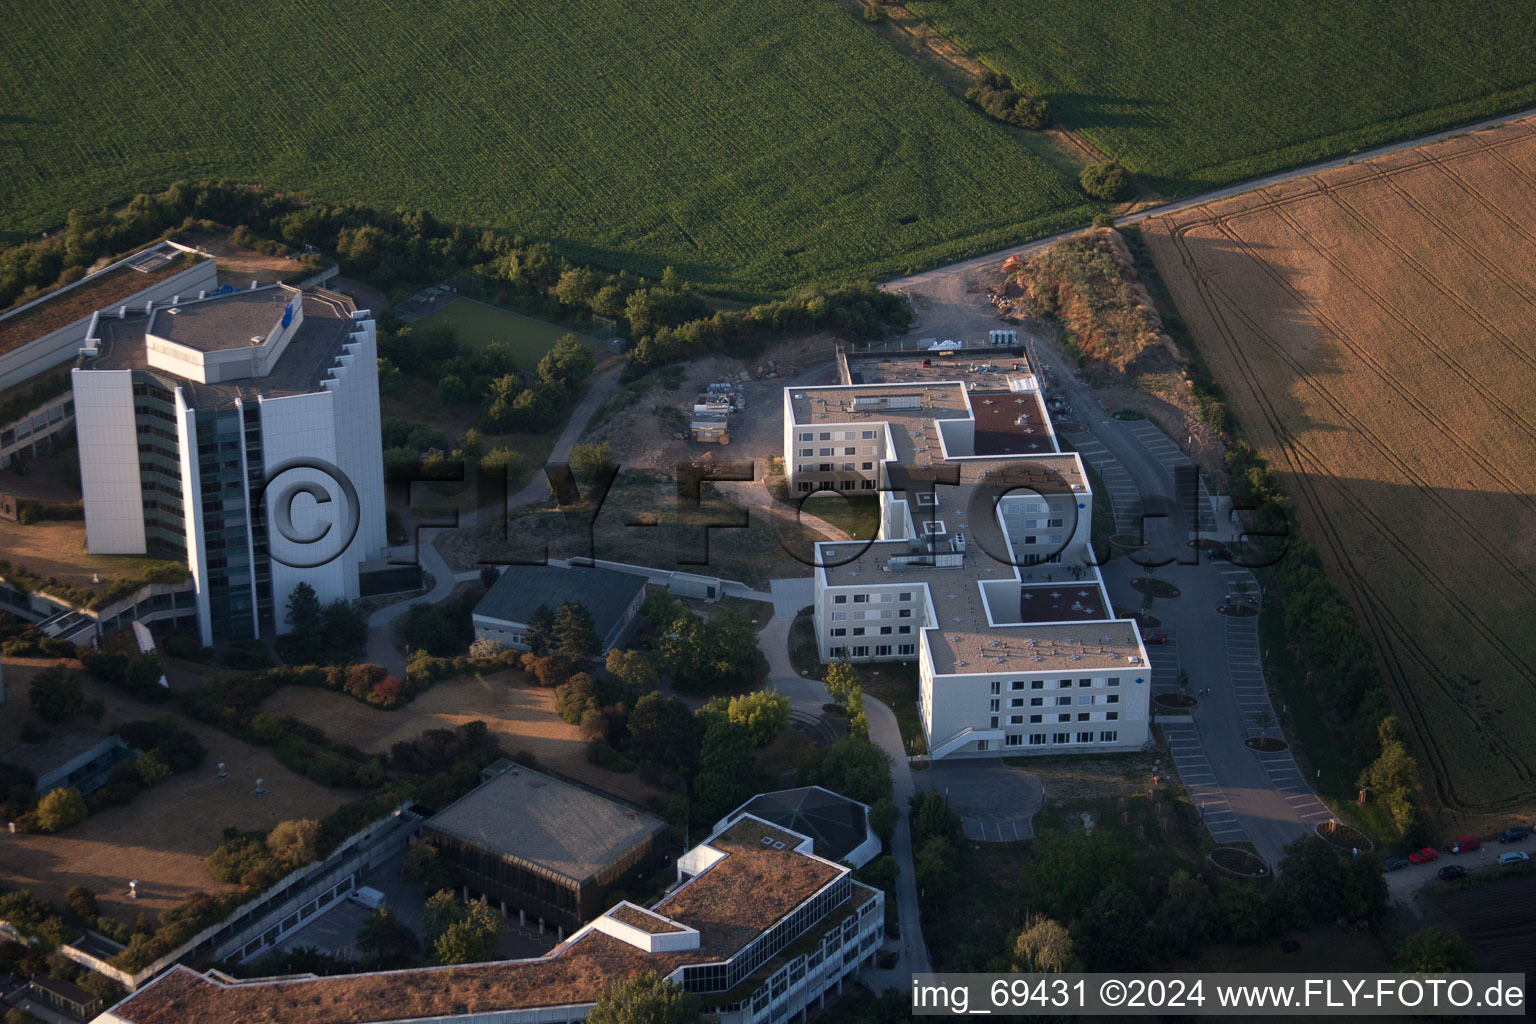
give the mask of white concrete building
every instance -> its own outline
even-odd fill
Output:
[[[89,551],[98,553],[153,554],[186,560],[194,580],[202,642],[256,636],[265,628],[285,633],[284,604],[299,581],[313,585],[321,602],[359,597],[359,566],[382,552],[386,543],[374,321],[339,294],[273,286],[92,316],[72,378]]]
[[[785,389],[785,465],[792,495],[828,502],[849,491],[879,495],[880,540],[818,544],[813,623],[823,661],[917,660],[922,721],[931,757],[1131,750],[1146,744],[1149,725],[1150,665],[1134,620],[1115,619],[1090,550],[1093,496],[1078,455],[1060,452],[1034,375],[1020,362],[1001,370],[986,352],[980,361],[921,354],[841,362],[843,385]]]

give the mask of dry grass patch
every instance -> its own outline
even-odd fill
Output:
[[[1536,710],[1529,700],[1536,669],[1522,643],[1536,599],[1536,364],[1536,205],[1511,199],[1536,190],[1536,123],[1527,120],[1399,153],[1148,221],[1143,231],[1165,279],[1245,431],[1297,501],[1302,532],[1320,549],[1334,581],[1355,606],[1382,663],[1398,711],[1411,724],[1439,798],[1452,808],[1471,813],[1528,807],[1536,788]]]

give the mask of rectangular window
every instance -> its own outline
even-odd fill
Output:
[[[915,653],[915,646],[912,644],[903,644],[898,646],[898,653],[902,655],[911,655]]]
[[[882,592],[879,596],[880,603],[891,603],[895,601],[896,597],[895,593],[891,592]]]
[[[1012,680],[1010,683],[1010,689],[1013,691],[1019,691],[1023,689],[1023,680]]]
[[[1086,722],[1091,720],[1091,713],[1083,712],[1077,714],[1077,721],[1082,722]]]
[[[855,594],[852,601],[856,604],[868,603],[869,594]]]
[[[903,602],[910,602],[913,598],[913,592],[901,592],[899,595],[899,600]]]
[[[1043,697],[1032,697],[1030,700],[1030,706],[1035,707],[1043,706],[1044,702]]]
[[[1044,685],[1043,680],[1032,680],[1029,687],[1033,690],[1037,690],[1042,689]]]
[[[877,645],[875,649],[876,656],[887,657],[891,655],[891,646],[887,644],[888,645]]]
[[[1023,724],[1024,716],[1020,715],[1009,715],[1009,723],[1012,725]]]
[[[1090,743],[1094,742],[1094,733],[1091,731],[1077,732],[1077,743]]]
[[[835,637],[845,637],[847,634],[847,627],[835,627],[830,630],[830,636]]]
[[[876,490],[876,481],[867,479],[862,481],[861,482],[861,489],[868,490]]]
[[[999,681],[992,681],[990,684],[990,693],[995,695],[1000,693],[1001,685]]]
[[[829,652],[832,658],[839,659],[847,657],[847,653],[848,649],[845,647],[837,646],[830,648],[830,652]]]
[[[1112,687],[1118,687],[1120,684],[1120,677],[1108,677],[1106,681],[1107,686]]]
[[[1010,701],[1010,707],[1024,707],[1024,698],[1012,698]]]
[[[851,462],[843,463],[843,471],[853,471],[855,468],[855,463]]]
[[[1058,723],[1064,723],[1069,722],[1073,719],[1070,713],[1058,714]]]
[[[840,595],[834,595],[833,600],[834,604],[846,604],[848,599],[846,595],[838,594]]]
[[[879,635],[892,635],[893,631],[893,627],[887,626],[881,626],[879,629]]]
[[[824,441],[831,440],[831,432],[820,432],[819,436],[819,440]]]
[[[1053,518],[1047,520],[1047,528],[1061,528],[1064,524],[1063,519],[1059,518]]]
[[[1058,684],[1058,688],[1072,688],[1072,679],[1061,679]]]
[[[850,446],[844,448],[844,456],[853,456],[857,454],[856,448]]]
[[[871,430],[864,430],[861,434],[861,438],[867,440],[871,440],[875,438],[875,431]]]
[[[1083,695],[1079,695],[1077,702],[1080,705],[1091,705],[1093,702],[1093,696],[1090,694],[1085,694]]]
[[[1000,700],[994,699],[989,701],[989,711],[996,712],[1000,710]]]
[[[1082,678],[1078,680],[1078,686],[1081,688],[1085,688],[1092,685],[1093,680],[1088,678]]]
[[[1052,744],[1066,744],[1070,742],[1070,733],[1053,733],[1051,740]]]
[[[809,432],[802,432],[799,436],[800,441],[804,442],[813,440],[813,434]]]
[[[1030,724],[1040,724],[1043,720],[1043,716],[1039,714],[1033,714],[1029,716]]]
[[[905,608],[899,609],[899,613],[898,617],[903,618],[908,618],[912,617],[913,613],[912,609]]]
[[[833,448],[829,447],[821,447],[818,451],[819,456],[826,457],[833,455]]]
[[[1022,744],[1022,736],[1017,734],[1010,734],[1005,737],[1005,744],[1008,746],[1017,746]]]
[[[976,748],[979,751],[984,751],[988,749],[988,740],[978,740]]]
[[[812,457],[814,454],[814,450],[810,448],[802,448],[800,451],[800,457]]]
[[[1100,731],[1100,743],[1110,743],[1117,742],[1118,734],[1116,730]]]
[[[848,613],[844,611],[833,611],[831,617],[833,622],[847,620]]]
[[[853,627],[853,636],[857,637],[865,635],[865,627]]]
[[[823,473],[832,472],[834,466],[830,463],[818,463],[818,471]]]
[[[999,724],[999,716],[994,715],[990,717],[990,728],[994,729],[998,728]]]
[[[1046,734],[1042,733],[1032,733],[1029,737],[1029,745],[1044,745],[1046,742]]]
[[[872,470],[873,466],[873,462],[863,462],[861,465],[861,469],[864,471],[868,471]]]
[[[910,635],[912,630],[911,625],[903,625],[898,627],[898,633],[901,635]]]
[[[1117,721],[1119,716],[1118,717],[1118,712],[1107,712],[1105,715],[1105,721]]]
[[[1119,703],[1119,694],[1109,694],[1105,696],[1105,703],[1114,704]]]
[[[1066,695],[1064,696],[1059,696],[1055,702],[1057,706],[1071,706],[1073,702],[1071,695]]]
[[[853,657],[867,657],[869,653],[869,649],[868,646],[855,646],[853,649]]]

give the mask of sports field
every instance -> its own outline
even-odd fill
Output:
[[[231,0],[227,2],[84,0],[73,4],[6,4],[0,63],[0,232],[36,232],[62,224],[70,207],[113,203],[177,179],[223,178],[292,189],[324,199],[427,210],[445,221],[503,226],[528,238],[557,240],[575,258],[657,274],[669,263],[693,282],[767,288],[818,278],[881,275],[945,261],[1088,220],[1093,212],[1070,177],[1037,159],[829,0],[649,0],[461,0],[448,6],[423,0]]]
[[[599,359],[606,352],[605,346],[597,339],[472,299],[460,298],[416,322],[418,330],[439,326],[453,327],[459,341],[477,351],[496,341],[510,345],[517,367],[532,369],[558,339],[566,334],[575,334]]]
[[[1465,3],[1460,0],[1270,0],[1261,4],[1220,0],[907,0],[906,7],[927,18],[986,63],[1047,100],[1056,116],[1166,195],[1198,194],[1216,186],[1536,104],[1536,6],[1522,0]]]
[[[1536,609],[1536,256],[1536,120],[1527,120],[1317,175],[1147,222],[1144,231],[1161,272],[1244,429],[1297,501],[1301,532],[1320,549],[1334,581],[1357,608],[1387,676],[1397,710],[1411,723],[1440,799],[1462,813],[1531,808],[1536,790],[1536,664],[1526,643]]]

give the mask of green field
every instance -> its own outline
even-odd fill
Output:
[[[533,367],[559,338],[567,334],[575,334],[600,360],[607,348],[598,339],[472,299],[461,298],[415,322],[418,330],[447,325],[454,330],[458,341],[478,352],[494,341],[510,344],[516,365],[527,368]]]
[[[82,0],[71,4],[7,3],[0,58],[0,233],[36,232],[60,225],[71,207],[110,204],[174,180],[222,178],[296,190],[323,199],[425,209],[446,221],[492,225],[559,242],[571,258],[656,274],[669,263],[694,282],[762,291],[812,279],[897,273],[1085,222],[1093,212],[1070,177],[1041,161],[926,75],[832,0],[648,0],[462,0],[448,6],[423,0],[231,0],[227,2]]]
[[[1262,3],[1201,0],[909,0],[905,5],[1025,89],[1047,98],[1054,114],[1166,195],[1192,194],[1234,181],[1536,104],[1536,4],[1521,0],[1468,3],[1461,0],[1272,0]]]

